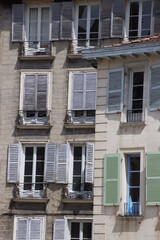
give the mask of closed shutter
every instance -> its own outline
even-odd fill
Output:
[[[73,16],[73,2],[63,2],[62,5],[62,14],[61,31],[61,39],[72,39],[72,32]]]
[[[36,219],[32,218],[34,219],[30,219],[30,236],[29,240],[41,240],[42,238],[42,219]]]
[[[87,147],[86,162],[86,172],[85,181],[88,183],[93,183],[94,171],[94,143],[87,143]]]
[[[68,157],[69,149],[68,144],[59,144],[58,147],[57,152],[58,150],[57,155],[57,171],[56,169],[57,177],[57,183],[67,183],[68,171]]]
[[[112,2],[112,37],[123,37],[123,29],[124,31],[123,27],[124,23],[125,9],[125,1],[123,0],[118,0],[120,1],[114,0]]]
[[[62,3],[60,2],[54,2],[54,4],[53,2],[51,6],[52,14],[51,12],[52,22],[52,29],[51,40],[59,40],[60,38],[60,29],[61,15]]]
[[[152,154],[151,153],[147,153],[146,156],[146,203],[149,205],[153,205],[160,204],[160,153],[156,153]]]
[[[74,73],[73,76],[73,82],[72,99],[72,110],[84,110],[84,86],[85,74],[81,73]]]
[[[48,75],[46,74],[40,74],[42,75],[37,75],[37,110],[40,111],[40,110],[42,111],[47,109],[47,85]]]
[[[26,76],[25,74],[24,85],[24,94],[23,109],[26,110],[34,110],[32,111],[36,110],[36,100],[35,102],[36,98],[36,75],[32,74],[27,74]]]
[[[151,109],[155,109],[160,108],[160,66],[153,66],[151,69],[151,75],[150,92],[150,107]]]
[[[24,13],[25,9],[24,4],[13,4],[12,7],[12,41],[16,42],[23,41],[24,39]]]
[[[107,112],[118,112],[122,111],[123,101],[123,89],[124,73],[124,69],[115,69],[117,70],[113,70],[109,71],[108,76],[107,93]]]
[[[101,37],[104,38],[109,38],[111,34],[110,32],[111,30],[111,0],[108,0],[106,4],[106,0],[102,0],[101,3]]]
[[[154,18],[155,16],[154,23],[154,34],[158,34],[159,36],[160,32],[160,4],[159,0],[155,0],[154,3]]]
[[[91,110],[96,109],[96,94],[97,78],[97,74],[95,73],[87,73],[86,76],[86,96],[85,105],[85,109],[93,109]]]
[[[16,240],[28,240],[27,233],[28,226],[28,222],[27,219],[23,218],[17,218],[17,222],[16,235]]]
[[[106,154],[104,158],[104,205],[118,205],[119,203],[120,198],[119,194],[120,184],[120,178],[119,180],[120,174],[120,155],[118,154],[112,154],[110,155]]]
[[[8,172],[7,181],[10,183],[17,183],[19,179],[19,171],[20,155],[20,144],[12,144],[9,146],[8,157]]]
[[[66,240],[66,219],[57,219],[54,221],[54,225],[53,227],[54,231],[53,236],[53,240]]]
[[[48,182],[55,182],[56,172],[56,158],[57,154],[56,156],[57,145],[55,144],[46,144],[45,162],[45,181]]]

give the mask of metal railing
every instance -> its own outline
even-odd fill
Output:
[[[132,205],[128,203],[124,203],[124,215],[133,216],[139,216],[140,214],[139,207],[140,209],[140,204],[138,203],[132,203]]]
[[[98,38],[94,39],[72,39],[69,50],[69,53],[74,54],[80,52],[82,49],[87,48],[100,47],[101,45],[101,39],[97,39]]]
[[[145,117],[144,113],[142,109],[136,109],[132,110],[127,110],[127,122],[140,122],[144,121]]]
[[[50,115],[51,111],[49,110],[44,111],[44,110],[39,111],[25,110],[19,110],[18,113],[18,123],[22,125],[25,124],[40,124],[49,125],[50,123]]]
[[[74,124],[72,123],[83,124],[87,123],[90,124],[88,123],[94,124],[95,122],[95,110],[68,110],[66,111],[66,115],[65,122],[68,124]]]
[[[93,184],[89,183],[77,184],[72,183],[71,185],[71,183],[69,184],[64,186],[63,189],[63,198],[66,199],[79,199],[83,200],[87,199],[90,200],[88,199],[93,199]]]
[[[47,184],[43,182],[31,183],[27,182],[29,183],[17,183],[16,186],[16,191],[15,189],[16,197],[19,198],[46,198],[47,195],[46,190]]]

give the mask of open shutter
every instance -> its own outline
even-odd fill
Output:
[[[120,155],[118,154],[109,154],[111,155],[106,154],[104,158],[104,205],[117,205],[119,204],[120,196],[119,190],[120,188],[120,179],[119,181],[120,173]]]
[[[86,172],[85,181],[88,183],[93,183],[94,171],[94,143],[87,143],[87,147],[86,162]]]
[[[123,30],[124,30],[123,28],[125,12],[125,1],[123,0],[118,0],[120,1],[114,0],[112,2],[112,37],[123,37]]]
[[[97,78],[97,74],[95,73],[87,73],[86,76],[86,93],[85,108],[86,109],[90,110],[91,109],[96,109],[96,94]]]
[[[156,204],[160,205],[160,153],[147,153],[146,156],[146,203],[149,205],[156,205]]]
[[[24,4],[13,4],[12,7],[12,41],[16,42],[23,41],[24,39],[24,11],[25,9]]]
[[[10,146],[9,144],[8,160],[8,172],[7,181],[10,183],[17,183],[19,179],[19,171],[20,155],[20,144],[11,144]]]
[[[160,34],[160,4],[159,0],[155,0],[154,3],[154,18],[155,16],[154,23],[154,34]]]
[[[28,223],[27,219],[23,218],[17,218],[17,222],[16,235],[16,240],[28,240],[27,236],[27,232],[28,226],[27,228]]]
[[[45,181],[48,182],[55,182],[56,172],[56,148],[57,150],[56,144],[46,144],[45,155]]]
[[[32,111],[36,110],[36,100],[35,102],[36,96],[36,75],[32,74],[26,74],[24,80],[24,95],[23,106],[23,110],[34,110]]]
[[[73,16],[73,2],[62,2],[62,11],[61,28],[61,39],[72,39],[72,32]]]
[[[58,147],[57,152],[58,150],[57,155],[57,172],[56,170],[57,176],[57,183],[67,183],[68,171],[67,172],[68,168],[68,158],[69,148],[68,144],[59,144]]]
[[[151,75],[150,92],[150,107],[151,109],[155,109],[160,108],[160,65],[158,66],[153,66],[151,69]]]
[[[46,74],[40,74],[42,75],[37,75],[37,110],[40,111],[40,110],[42,111],[47,109],[47,85],[48,75]]]
[[[81,73],[74,73],[73,76],[73,82],[72,99],[72,110],[84,110],[84,84],[85,74]]]
[[[101,3],[101,37],[104,38],[108,38],[110,37],[111,23],[111,0],[108,0],[106,4],[106,0],[102,0]]]
[[[66,219],[57,219],[54,221],[54,225],[53,227],[54,231],[53,236],[53,240],[65,240],[66,238]]]
[[[107,93],[107,112],[120,112],[122,111],[123,101],[123,89],[124,73],[124,69],[115,69],[117,70],[112,70],[108,72],[108,76]]]
[[[61,15],[62,3],[60,2],[53,2],[51,6],[52,12],[51,17],[52,15],[52,29],[51,40],[59,40],[60,38],[60,29]]]
[[[41,240],[42,238],[42,219],[36,219],[32,218],[34,219],[30,219],[30,238],[28,239],[33,240]]]

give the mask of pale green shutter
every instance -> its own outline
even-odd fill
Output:
[[[147,154],[146,155],[146,201],[147,205],[153,205],[160,204],[160,153],[149,153]]]
[[[120,198],[119,194],[120,188],[120,154],[106,154],[104,158],[104,205],[118,205],[119,203]]]

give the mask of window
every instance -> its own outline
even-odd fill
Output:
[[[129,0],[127,6],[126,11],[126,38],[133,39],[149,36],[151,35],[152,27],[152,1],[150,0],[140,0],[134,1],[136,0]]]
[[[41,217],[15,217],[14,224],[14,226],[15,231],[14,237],[15,235],[14,240],[21,240],[22,238],[25,240],[30,240],[34,239],[39,240],[43,240],[45,239],[44,223],[45,219]]]
[[[76,6],[76,38],[77,46],[80,47],[96,46],[98,45],[99,33],[99,27],[100,9],[99,4],[80,4]]]
[[[78,222],[79,221],[74,221],[72,222],[71,220],[70,225],[70,240],[92,240],[92,223],[90,222],[85,221],[83,222],[84,221]]]

